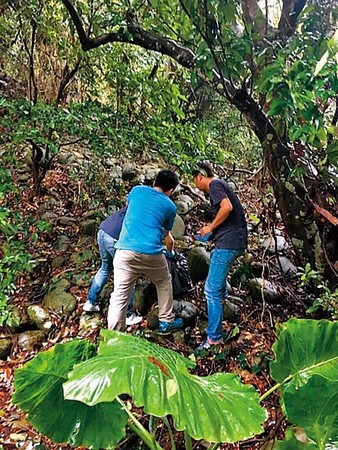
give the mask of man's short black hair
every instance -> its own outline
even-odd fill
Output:
[[[210,178],[214,177],[214,171],[211,164],[207,161],[203,161],[198,163],[192,172],[193,177],[194,177],[200,174],[201,175],[205,177],[210,177]]]
[[[171,170],[161,170],[157,175],[154,183],[154,187],[159,187],[165,192],[166,192],[172,189],[175,189],[179,183],[179,179],[176,173]]]

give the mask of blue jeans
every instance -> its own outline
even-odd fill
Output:
[[[209,339],[217,342],[223,340],[222,332],[223,302],[227,297],[227,277],[232,264],[236,258],[244,253],[244,249],[214,249],[211,253],[210,265],[204,291],[207,300],[208,320],[208,325],[206,332]]]
[[[113,268],[113,260],[115,252],[115,246],[116,240],[102,230],[98,230],[97,239],[101,260],[101,267],[95,275],[93,279],[88,293],[87,300],[91,303],[95,305],[98,301],[98,297],[104,286],[107,282],[109,276]]]

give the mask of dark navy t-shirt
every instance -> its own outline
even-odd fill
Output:
[[[121,230],[123,221],[127,210],[127,206],[126,206],[121,209],[117,211],[106,219],[101,223],[99,229],[103,231],[115,239],[118,240]]]
[[[243,249],[247,247],[247,228],[244,211],[238,198],[229,185],[225,180],[215,179],[211,181],[209,188],[210,200],[213,217],[216,216],[220,208],[220,204],[223,199],[228,198],[231,203],[233,208],[226,220],[215,229],[212,235],[216,248],[225,249]]]

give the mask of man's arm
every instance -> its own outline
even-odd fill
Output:
[[[168,251],[171,252],[173,251],[174,243],[174,239],[170,231],[165,231],[165,236],[164,240]]]
[[[230,198],[224,198],[221,202],[220,204],[220,208],[211,224],[203,227],[199,230],[199,235],[204,236],[209,233],[210,233],[216,228],[224,222],[232,211],[233,207],[229,199]]]

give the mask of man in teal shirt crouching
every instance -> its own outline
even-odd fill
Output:
[[[173,226],[176,214],[176,206],[169,198],[179,183],[177,175],[172,170],[161,170],[156,177],[153,187],[143,186],[137,186],[132,189],[128,197],[128,208],[124,219],[120,236],[115,246],[116,250],[114,261],[114,290],[111,295],[108,313],[108,329],[124,330],[128,301],[135,282],[141,274],[147,276],[156,286],[159,310],[159,333],[166,333],[181,328],[183,324],[182,319],[175,317],[173,311],[173,295],[171,277],[164,253],[163,238],[168,251],[172,251],[174,240],[170,232]]]

